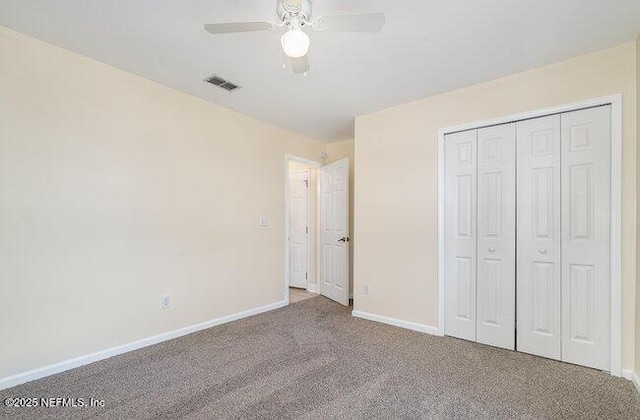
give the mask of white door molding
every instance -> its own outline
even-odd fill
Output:
[[[535,118],[593,107],[605,105],[611,105],[611,232],[610,240],[611,264],[610,270],[611,290],[611,374],[615,376],[621,376],[622,347],[621,338],[622,305],[621,288],[621,242],[622,158],[622,94],[607,96],[574,103],[541,109],[487,120],[468,123],[440,129],[438,133],[438,299],[439,303],[438,312],[438,334],[444,334],[445,307],[444,280],[444,268],[445,260],[444,244],[445,240],[444,235],[444,138],[447,134]]]
[[[289,302],[289,270],[290,252],[288,239],[290,235],[289,229],[290,208],[289,210],[290,194],[289,162],[296,162],[312,168],[319,168],[322,164],[318,162],[299,157],[294,155],[286,154],[284,161],[285,185],[284,204],[285,208],[284,233],[284,245],[285,249],[284,268],[284,286],[283,290],[284,296],[284,300],[288,306]],[[310,256],[309,251],[310,247],[307,247],[308,256]],[[308,282],[306,286],[310,286]]]

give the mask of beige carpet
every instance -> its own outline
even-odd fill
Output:
[[[211,329],[123,355],[1,392],[2,401],[8,397],[70,397],[103,399],[106,406],[95,408],[0,408],[0,417],[19,417],[194,418],[343,418],[450,417],[601,418],[640,418],[640,399],[630,382],[598,371],[449,338],[435,337],[350,317],[350,310],[321,297],[314,297],[282,309]]]

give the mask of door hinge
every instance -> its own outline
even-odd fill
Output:
[[[309,232],[309,230],[308,225],[305,229],[305,233],[308,234]]]
[[[308,280],[308,273],[305,273],[305,280]]]

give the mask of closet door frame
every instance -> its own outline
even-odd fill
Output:
[[[622,320],[621,271],[621,206],[622,190],[621,186],[622,176],[622,94],[617,94],[584,101],[526,112],[482,121],[473,122],[451,127],[441,128],[438,133],[438,302],[438,322],[437,335],[444,335],[445,310],[444,273],[445,251],[444,247],[445,239],[444,235],[445,217],[444,200],[445,194],[444,171],[445,166],[444,157],[444,141],[445,135],[462,131],[509,123],[588,108],[606,105],[611,105],[611,204],[610,210],[611,226],[610,248],[611,310],[611,353],[610,373],[614,376],[622,376],[621,364],[622,360],[621,324]]]

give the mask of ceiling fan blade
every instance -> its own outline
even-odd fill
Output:
[[[269,30],[273,29],[275,25],[269,22],[238,22],[236,23],[219,23],[207,24],[204,26],[205,30],[212,34],[236,33],[241,32],[260,31]]]
[[[303,74],[309,71],[310,67],[309,63],[308,54],[304,56],[299,58],[293,58],[291,59],[292,67],[293,72],[297,74]]]
[[[319,17],[313,24],[313,29],[320,31],[335,31],[358,32],[377,32],[381,30],[385,22],[385,17],[384,13],[368,13],[370,14],[350,15],[332,15]]]

